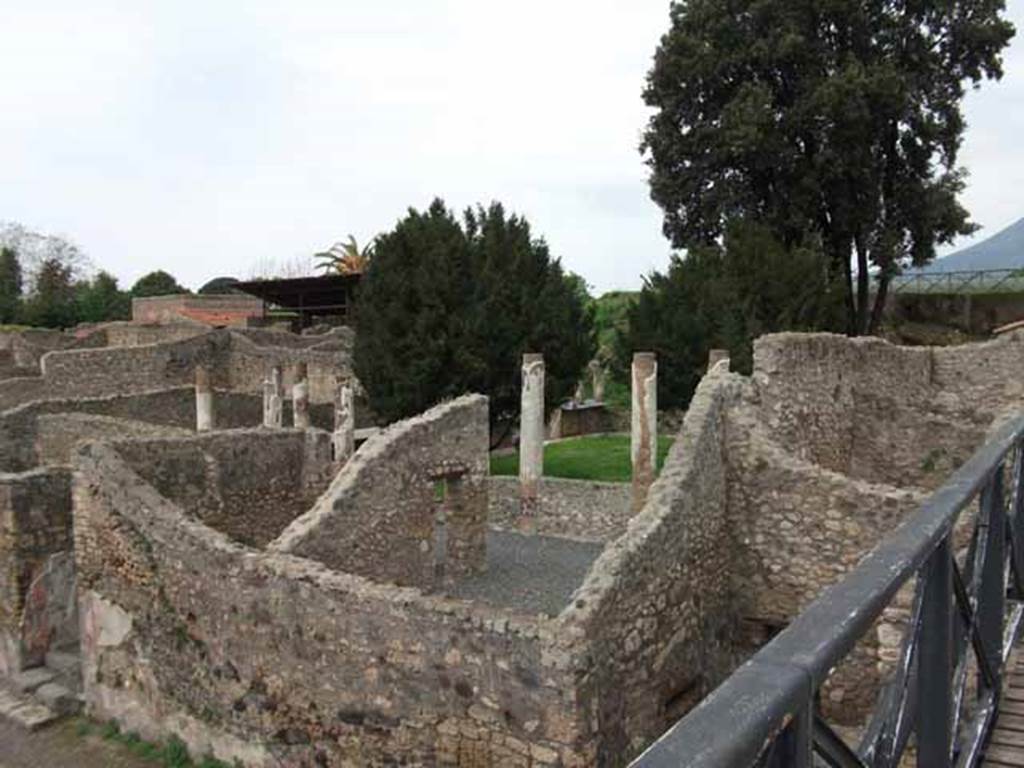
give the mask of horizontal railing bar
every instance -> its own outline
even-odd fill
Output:
[[[813,694],[809,680],[803,671],[791,666],[776,667],[751,660],[739,667],[711,696],[704,699],[690,714],[698,716],[695,722],[688,725],[685,739],[676,738],[676,730],[690,718],[680,721],[649,747],[637,760],[646,768],[665,768],[751,765],[774,739],[780,729]]]
[[[961,511],[977,494],[1024,432],[1024,415],[1007,423],[924,502],[921,508],[880,543],[851,573],[825,590],[778,635],[644,752],[633,764],[652,767],[730,768],[752,763],[785,717],[798,711],[801,695],[810,697],[887,606],[903,583],[917,572],[954,523]]]

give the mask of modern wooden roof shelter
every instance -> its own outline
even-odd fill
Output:
[[[315,318],[332,317],[341,318],[347,325],[353,321],[355,291],[362,276],[358,274],[335,274],[295,278],[256,280],[241,282],[234,285],[235,289],[262,299],[266,309],[278,309],[298,313],[302,328],[311,325]]]

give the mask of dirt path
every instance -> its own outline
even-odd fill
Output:
[[[158,764],[141,758],[119,743],[103,739],[95,730],[87,735],[80,735],[78,721],[71,719],[66,719],[32,733],[0,719],[0,768],[153,768]]]

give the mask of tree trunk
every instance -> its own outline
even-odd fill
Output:
[[[872,310],[869,327],[867,332],[871,335],[874,335],[880,325],[887,297],[888,290],[891,282],[891,277],[883,271],[879,278],[878,288]]]
[[[852,271],[850,260],[850,253],[848,248],[834,246],[830,249],[832,261],[841,267],[844,283],[844,288],[847,322],[847,335],[852,336],[856,335],[855,316],[855,304]]]

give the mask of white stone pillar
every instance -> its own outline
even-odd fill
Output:
[[[730,359],[729,351],[725,349],[711,349],[709,352],[709,356],[707,368],[707,372],[710,372],[713,367],[724,359],[727,363],[726,368],[727,371],[729,367],[728,363]]]
[[[639,352],[634,354],[632,365],[631,442],[632,477],[633,486],[632,497],[634,512],[639,511],[645,503],[649,489],[655,478],[657,450],[657,365],[655,353]]]
[[[521,416],[519,438],[520,511],[523,518],[531,519],[538,509],[540,486],[543,473],[543,459],[545,424],[544,418],[545,414],[545,371],[543,354],[527,353],[522,356]]]
[[[347,380],[338,381],[335,400],[335,422],[333,436],[334,457],[336,462],[343,462],[354,453],[355,431],[354,394],[352,384]]]
[[[214,413],[213,394],[207,369],[198,365],[195,370],[196,427],[197,432],[209,431],[213,429],[214,421]]]
[[[296,365],[295,379],[292,389],[293,426],[298,429],[309,429],[311,425],[309,409],[309,387],[306,363],[302,362]]]
[[[604,398],[605,378],[605,372],[603,367],[599,361],[595,359],[588,365],[592,378],[592,397],[595,402],[603,402]]]
[[[269,377],[263,382],[264,409],[263,426],[269,428],[281,428],[283,424],[283,374],[280,366],[274,366],[271,371]]]

